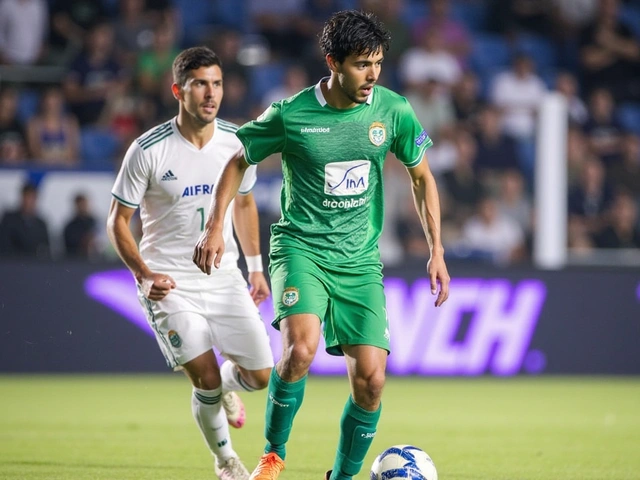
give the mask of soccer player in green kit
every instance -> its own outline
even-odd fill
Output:
[[[227,207],[236,194],[245,170],[275,152],[282,152],[283,184],[281,195],[282,218],[272,226],[270,268],[275,314],[274,326],[282,332],[283,353],[270,378],[265,431],[267,442],[265,453],[250,478],[254,480],[275,480],[284,468],[285,448],[296,414],[302,404],[308,371],[323,333],[328,353],[345,357],[351,389],[340,423],[340,437],[333,469],[325,474],[326,480],[348,480],[358,473],[377,430],[390,336],[386,314],[378,240],[383,226],[383,161],[390,150],[408,169],[416,208],[432,252],[427,267],[436,306],[441,306],[449,294],[449,281],[440,234],[440,208],[436,184],[424,152],[432,143],[405,98],[377,84],[383,57],[389,45],[389,34],[372,14],[350,10],[335,13],[324,26],[320,41],[331,76],[287,99],[272,104],[259,118],[241,127],[236,134],[245,147],[244,155],[238,153],[226,166],[215,188],[207,225],[194,250],[194,261],[205,274],[218,265],[224,249],[222,223]]]

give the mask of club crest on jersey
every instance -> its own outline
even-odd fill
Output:
[[[297,288],[293,287],[287,287],[284,291],[282,297],[282,302],[285,306],[290,307],[297,303],[299,299],[299,292]]]
[[[376,146],[381,146],[385,142],[386,138],[386,129],[384,124],[380,122],[373,122],[369,128],[369,138],[372,143]]]
[[[170,330],[167,335],[170,342],[173,347],[178,348],[182,345],[182,340],[178,333],[174,330]]]

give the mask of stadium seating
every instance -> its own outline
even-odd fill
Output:
[[[109,131],[104,129],[93,127],[84,127],[81,131],[81,156],[84,166],[88,169],[100,169],[113,170],[114,166],[114,160],[119,151],[119,141],[116,135]]]

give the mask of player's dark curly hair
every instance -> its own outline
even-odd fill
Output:
[[[199,46],[186,49],[179,54],[175,59],[172,66],[173,78],[174,82],[180,86],[184,86],[188,78],[189,72],[203,67],[208,67],[216,65],[222,68],[221,60],[210,48],[203,46]]]
[[[320,48],[325,55],[329,55],[339,62],[343,62],[346,57],[350,55],[358,56],[371,54],[380,50],[384,52],[388,50],[390,41],[390,34],[383,24],[371,13],[367,13],[354,10],[337,11],[326,23],[320,36]]]

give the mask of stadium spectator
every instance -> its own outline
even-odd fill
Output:
[[[37,214],[37,206],[38,194],[36,186],[31,183],[27,183],[22,186],[20,204],[17,209],[5,212],[0,223],[0,254],[5,256],[18,257],[30,257],[42,260],[50,258],[50,247],[48,230],[45,221]]]
[[[476,136],[477,144],[477,154],[475,164],[475,169],[482,181],[495,191],[500,173],[507,169],[516,169],[521,170],[516,144],[513,139],[502,132],[501,125],[505,122],[501,121],[502,115],[499,109],[491,105],[487,105],[482,108],[478,117],[478,127]]]
[[[63,231],[65,250],[67,257],[89,259],[94,258],[98,252],[96,239],[97,227],[97,222],[95,217],[91,211],[89,201],[85,194],[79,193],[74,198],[74,212],[73,216],[66,224]]]
[[[427,77],[405,93],[405,96],[413,108],[419,121],[435,144],[442,138],[451,137],[455,123],[455,113],[450,94],[440,88],[441,86],[437,78]]]
[[[306,0],[282,0],[275,2],[267,2],[263,0],[247,0],[251,24],[255,26],[257,32],[266,38],[271,48],[272,54],[279,59],[283,57],[299,57],[305,54],[310,47],[312,38],[316,35],[317,31],[309,31],[304,28],[307,22],[303,21],[307,15],[305,7]]]
[[[150,49],[153,44],[154,37],[157,33],[154,30],[156,17],[145,8],[145,0],[119,0],[119,13],[113,24],[115,52],[120,63],[128,68],[134,68],[138,59],[139,54]]]
[[[28,159],[26,136],[26,132],[24,126],[17,117],[17,108],[19,97],[18,91],[12,87],[3,87],[0,91],[0,165],[15,165],[23,163]]]
[[[615,195],[612,201],[606,226],[602,230],[594,235],[594,239],[595,245],[599,248],[608,248],[617,249],[621,248],[634,249],[640,248],[640,238],[638,206],[636,199],[628,192],[620,189]]]
[[[462,70],[455,57],[444,48],[442,37],[438,31],[427,30],[422,33],[422,37],[417,45],[406,51],[402,56],[399,63],[399,79],[405,90],[411,90],[428,78],[434,78],[447,88],[451,88],[462,77]]]
[[[45,0],[0,0],[0,64],[32,65],[37,63],[43,55],[46,45],[46,39],[48,27],[48,7]]]
[[[584,163],[580,178],[580,183],[569,190],[568,208],[570,217],[575,217],[576,221],[583,222],[587,232],[591,235],[597,234],[601,229],[604,223],[604,215],[610,206],[612,198],[612,190],[606,179],[604,166],[599,158],[593,157],[589,157]]]
[[[506,169],[502,174],[500,180],[500,187],[496,199],[499,212],[516,221],[520,226],[524,234],[527,236],[532,232],[532,203],[527,191],[525,179],[520,171],[516,169]]]
[[[630,28],[619,20],[619,0],[600,0],[597,14],[593,23],[587,26],[581,31],[579,41],[584,93],[588,96],[594,89],[601,88],[609,89],[614,95],[616,103],[623,101],[640,101],[640,43],[634,36]]]
[[[51,11],[51,30],[49,39],[52,61],[62,65],[68,65],[82,49],[90,30],[97,24],[107,18],[107,11],[102,2],[93,0],[53,0]]]
[[[610,176],[611,184],[618,188],[622,188],[630,192],[636,199],[640,203],[640,136],[630,133],[625,135],[622,141],[622,151],[621,160],[610,168]]]
[[[286,68],[282,85],[275,85],[263,95],[261,105],[263,109],[268,107],[272,103],[289,97],[297,93],[308,85],[309,79],[306,70],[300,66],[295,64],[290,64]]]
[[[113,30],[110,24],[106,22],[102,22],[95,25],[91,30],[88,37],[85,50],[74,60],[63,82],[63,87],[72,112],[77,116],[81,126],[96,124],[100,118],[103,110],[109,98],[122,95],[126,90],[128,79],[122,67],[113,54]]]
[[[580,97],[578,89],[578,83],[576,77],[571,73],[567,71],[559,72],[555,79],[555,91],[564,96],[567,102],[568,113],[570,122],[579,125],[584,125],[588,117],[587,107]]]
[[[450,14],[451,3],[450,0],[421,0],[428,3],[429,10],[427,16],[416,21],[413,26],[413,34],[414,42],[419,43],[425,31],[437,31],[442,40],[446,50],[454,56],[462,67],[466,67],[471,45],[471,36],[467,27],[462,23],[452,18]]]
[[[589,97],[588,108],[588,118],[583,127],[585,133],[587,137],[591,151],[599,157],[604,163],[607,169],[619,161],[621,152],[621,139],[625,131],[615,115],[615,107],[613,95],[606,89],[600,88],[592,91]]]
[[[525,256],[525,235],[518,222],[500,211],[496,199],[490,195],[485,195],[478,204],[476,213],[463,224],[460,244],[471,251],[473,255],[481,258],[486,257],[497,265],[505,266],[522,260]]]
[[[517,140],[530,141],[534,138],[536,127],[535,121],[537,116],[537,111],[547,90],[546,85],[536,72],[536,67],[532,58],[526,54],[520,52],[514,56],[511,68],[498,74],[492,83],[490,97],[492,102],[503,111],[502,130],[508,135]]]
[[[464,128],[473,133],[477,132],[478,118],[484,103],[480,96],[480,83],[477,75],[471,71],[466,71],[452,89],[452,100],[458,126]]]
[[[49,87],[41,96],[39,113],[31,117],[27,123],[27,135],[30,154],[36,164],[52,166],[64,166],[69,167],[78,165],[79,161],[80,137],[79,123],[73,114],[65,112],[64,97],[62,90],[58,87]]]
[[[455,135],[456,154],[454,167],[442,175],[444,188],[443,195],[449,199],[445,204],[446,220],[453,223],[458,230],[470,216],[474,213],[476,206],[483,196],[484,192],[484,187],[475,171],[475,165],[477,154],[477,143],[474,137],[468,132],[461,130]]]
[[[137,58],[137,85],[141,94],[150,97],[154,100],[158,100],[161,95],[166,89],[165,81],[163,81],[164,75],[171,71],[172,61],[179,52],[174,32],[171,26],[164,24],[158,24],[153,31],[153,41],[151,49],[140,53]]]

